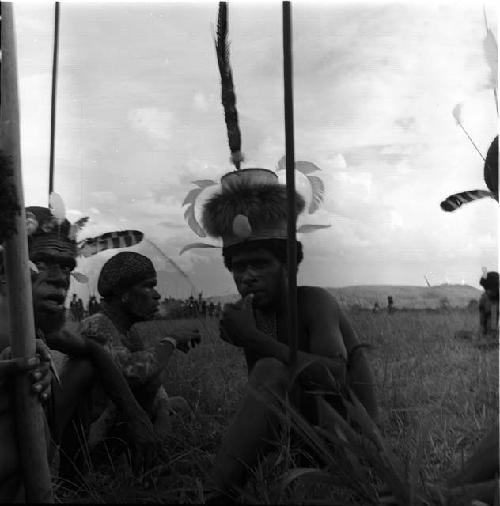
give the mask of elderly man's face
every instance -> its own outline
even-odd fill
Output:
[[[156,290],[157,282],[157,277],[152,277],[136,285],[127,291],[122,298],[127,312],[133,316],[137,321],[148,320],[154,317],[158,310],[160,295]]]
[[[37,266],[38,273],[32,272],[32,289],[33,305],[36,325],[44,332],[49,332],[59,329],[64,323],[65,312],[64,304],[70,284],[70,275],[75,266],[75,259],[71,254],[55,250],[48,249],[39,251],[29,259]]]

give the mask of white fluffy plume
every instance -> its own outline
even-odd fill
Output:
[[[49,198],[49,207],[53,215],[56,219],[58,224],[62,224],[66,217],[66,212],[65,205],[62,198],[58,193],[52,192]]]

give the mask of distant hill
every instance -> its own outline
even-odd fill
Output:
[[[395,308],[409,308],[413,309],[436,308],[446,304],[452,307],[466,307],[471,300],[478,300],[482,291],[468,285],[458,285],[444,284],[432,287],[414,286],[381,285],[355,286],[328,289],[337,299],[341,303],[349,306],[357,304],[363,307],[373,307],[376,300],[381,307],[387,307],[387,297],[392,295]]]
[[[414,286],[378,285],[351,286],[338,288],[326,288],[342,305],[350,306],[359,305],[364,308],[372,308],[375,302],[379,302],[379,307],[386,308],[388,295],[393,297],[394,308],[423,309],[434,309],[446,304],[452,307],[466,307],[471,300],[478,300],[481,294],[481,290],[468,285],[444,284],[432,287]],[[207,299],[223,303],[236,301],[239,297],[235,294],[231,295],[210,297]]]

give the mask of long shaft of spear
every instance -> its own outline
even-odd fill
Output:
[[[28,251],[23,189],[21,171],[20,133],[15,32],[12,3],[2,2],[0,6],[1,10],[1,45],[2,55],[0,84],[1,90],[0,123],[1,128],[0,146],[3,153],[10,158],[13,168],[13,175],[9,177],[15,191],[20,212],[14,215],[15,234],[4,241],[4,255],[10,318],[10,341],[13,358],[29,358],[34,356],[36,351],[34,319],[32,301],[30,271],[28,264]],[[31,382],[26,375],[20,375],[15,384],[17,437],[19,446],[21,468],[27,503],[42,503],[54,502],[53,498],[46,446],[43,411],[37,395],[31,393]]]
[[[53,60],[52,71],[51,107],[51,121],[50,144],[49,180],[49,196],[54,190],[54,164],[55,142],[56,118],[56,109],[57,87],[58,63],[59,41],[59,3],[58,0],[55,4],[54,35]]]
[[[285,140],[286,144],[286,176],[287,198],[287,254],[288,276],[287,323],[287,327],[289,339],[290,356],[289,360],[292,367],[296,362],[298,345],[297,330],[297,271],[296,216],[295,184],[294,123],[293,90],[292,30],[291,7],[290,1],[283,1],[282,5],[283,37],[284,83]]]

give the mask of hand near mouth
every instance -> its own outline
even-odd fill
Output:
[[[232,304],[227,304],[224,306],[223,313],[220,323],[223,334],[229,338],[229,341],[238,346],[244,346],[245,342],[245,335],[257,330],[255,318],[253,312],[253,305],[252,305],[254,294],[252,293],[245,296],[242,300]]]

